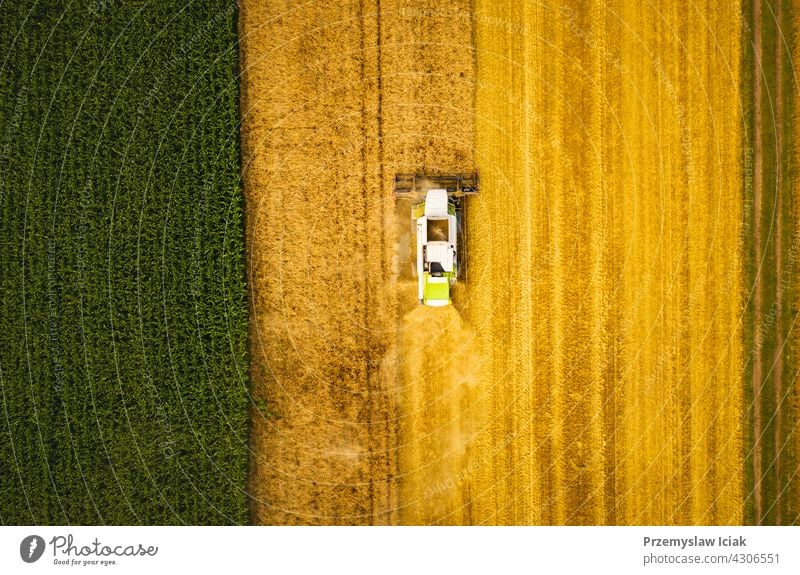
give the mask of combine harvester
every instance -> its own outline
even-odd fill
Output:
[[[446,175],[414,174],[397,174],[395,178],[394,193],[397,199],[409,199],[414,202],[411,209],[412,231],[416,236],[416,264],[412,271],[418,279],[418,291],[420,303],[430,306],[445,306],[452,303],[451,288],[463,273],[460,260],[466,261],[464,250],[466,246],[465,237],[464,196],[478,194],[478,173]]]

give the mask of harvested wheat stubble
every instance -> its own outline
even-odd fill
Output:
[[[396,462],[419,448],[414,438],[394,438],[398,423],[395,407],[421,388],[401,385],[403,316],[416,301],[410,286],[410,207],[396,206],[391,194],[394,172],[423,170],[464,171],[473,168],[471,21],[468,2],[338,2],[287,8],[284,2],[244,2],[241,11],[243,141],[252,322],[253,388],[264,409],[254,413],[250,488],[254,496],[253,519],[263,523],[381,523],[430,518],[397,501]],[[400,482],[411,493],[420,486],[408,485],[413,472]],[[412,416],[431,420],[425,412]],[[438,353],[422,345],[425,353]]]
[[[242,128],[251,306],[251,351],[253,358],[253,392],[266,408],[253,413],[250,492],[254,495],[252,518],[257,523],[379,523],[389,521],[392,430],[389,398],[382,386],[380,368],[386,337],[380,328],[383,284],[386,276],[383,199],[377,160],[376,33],[367,31],[375,16],[361,11],[359,2],[340,1],[289,6],[284,2],[243,2],[240,20],[243,71]]]

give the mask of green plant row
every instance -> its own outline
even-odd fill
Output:
[[[233,0],[112,0],[35,2],[0,2],[0,311],[0,524],[237,524],[247,522],[246,500],[248,369],[246,350],[247,319],[242,202],[239,175],[237,43]]]

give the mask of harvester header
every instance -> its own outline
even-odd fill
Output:
[[[399,198],[423,196],[431,189],[445,189],[450,197],[459,197],[478,193],[478,173],[468,173],[450,174],[400,173],[395,176],[394,191],[395,196]]]

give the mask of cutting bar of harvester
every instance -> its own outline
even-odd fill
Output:
[[[448,195],[459,197],[478,193],[478,173],[449,174],[442,175],[418,173],[414,174],[401,173],[395,175],[394,192],[395,197],[408,197],[412,198],[424,196],[429,189],[447,189]]]

